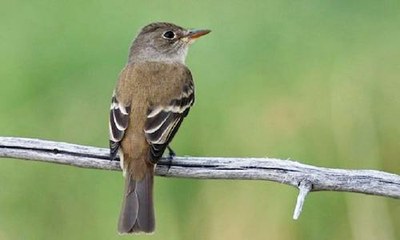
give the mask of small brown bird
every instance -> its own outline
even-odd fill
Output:
[[[119,220],[118,229],[120,234],[142,232],[149,233],[154,231],[155,227],[153,200],[153,181],[155,165],[162,156],[194,102],[194,85],[191,73],[185,64],[185,60],[189,45],[198,38],[210,32],[210,30],[188,30],[170,23],[159,22],[147,25],[142,29],[132,44],[127,64],[120,74],[116,88],[113,92],[109,123],[110,137],[110,156],[113,161],[118,154],[125,179],[125,193]]]

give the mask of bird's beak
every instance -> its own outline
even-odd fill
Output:
[[[191,31],[190,29],[187,35],[188,38],[191,39],[196,39],[211,32],[211,30],[206,30],[208,29],[203,30],[199,30],[193,29]]]
[[[182,37],[181,39],[186,42],[193,42],[198,38],[211,32],[211,30],[202,30],[190,29],[187,34]]]

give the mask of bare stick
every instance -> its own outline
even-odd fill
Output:
[[[354,192],[396,198],[400,199],[400,175],[372,170],[351,170],[317,167],[292,161],[269,158],[233,158],[211,157],[174,157],[172,161],[168,159],[161,159],[156,169],[156,174],[160,176],[169,177],[197,178],[206,179],[244,179],[273,181],[293,186],[300,189],[296,210],[293,217],[298,218],[308,191],[333,191]],[[47,162],[89,168],[111,170],[120,170],[119,163],[115,161],[109,161],[109,149],[99,148],[66,143],[24,138],[0,137],[0,157],[12,158]]]
[[[304,180],[299,183],[299,194],[297,198],[296,206],[294,211],[293,218],[295,220],[297,220],[301,213],[305,199],[308,193],[312,190],[312,185],[310,181]]]

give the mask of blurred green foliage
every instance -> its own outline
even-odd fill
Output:
[[[288,158],[315,165],[328,167],[374,169],[400,173],[400,96],[400,6],[398,1],[155,1],[144,3],[132,1],[45,1],[0,0],[0,135],[40,138],[106,147],[108,139],[107,118],[111,93],[119,72],[125,64],[128,47],[140,27],[154,21],[170,21],[184,26],[209,28],[214,31],[192,46],[187,62],[196,80],[197,102],[171,146],[181,155],[210,156],[240,156]],[[270,182],[170,179],[157,177],[155,198],[157,218],[157,232],[150,236],[121,237],[115,232],[122,196],[123,180],[120,173],[3,159],[0,163],[0,239],[207,239],[386,239],[400,239],[400,204],[397,200],[355,194],[326,192],[310,194],[301,217],[297,222],[291,219],[297,190],[286,186]]]

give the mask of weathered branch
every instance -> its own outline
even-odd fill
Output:
[[[245,179],[273,181],[293,186],[300,190],[293,218],[298,219],[306,196],[311,191],[335,191],[354,192],[396,198],[400,198],[400,175],[372,170],[348,170],[317,167],[292,161],[269,158],[232,158],[210,157],[174,157],[174,160],[162,159],[157,166],[156,175],[167,177],[176,177],[210,179]],[[109,161],[109,149],[34,139],[5,137],[0,137],[0,157],[14,158],[55,163],[86,168],[113,170],[120,170],[119,163],[115,161]]]

